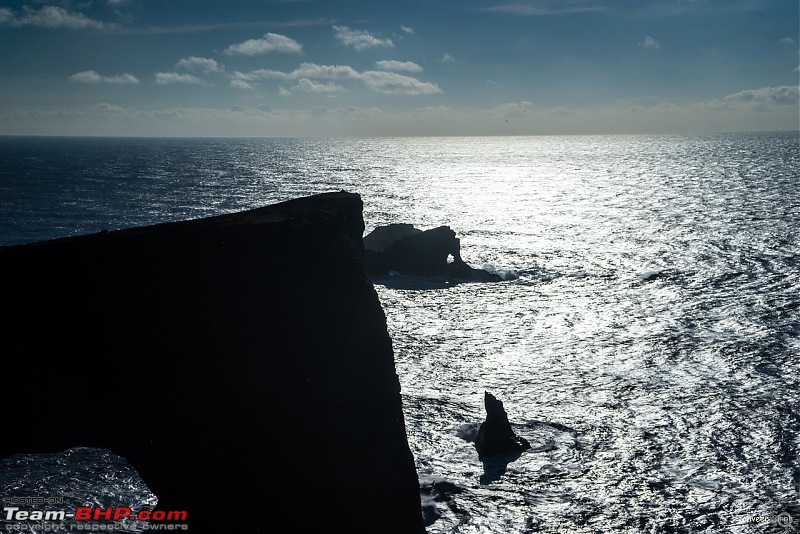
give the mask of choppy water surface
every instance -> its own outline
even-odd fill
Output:
[[[429,533],[563,532],[800,532],[800,243],[800,142],[796,133],[656,136],[301,140],[297,139],[187,140],[61,140],[47,150],[30,139],[0,139],[0,238],[3,244],[232,211],[323,191],[344,189],[363,195],[367,230],[388,222],[410,222],[423,229],[448,224],[459,234],[466,262],[499,271],[508,279],[495,284],[463,284],[443,289],[407,289],[375,284],[387,317],[402,388],[409,437],[423,488]],[[510,462],[481,463],[469,439],[484,416],[483,391],[502,399],[516,430],[533,448]]]
[[[4,509],[0,519],[0,529],[4,532],[26,532],[34,534],[82,530],[87,521],[76,521],[73,517],[77,507],[97,507],[106,510],[110,508],[125,507],[138,511],[155,507],[157,499],[127,460],[106,449],[75,447],[62,452],[50,454],[19,454],[0,460],[0,503]],[[48,517],[61,519],[51,520],[15,520],[17,511],[56,512]],[[137,519],[124,521],[124,532],[146,532],[149,525]],[[97,521],[97,525],[108,526],[109,522]]]

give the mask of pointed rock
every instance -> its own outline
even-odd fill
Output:
[[[514,433],[510,424],[502,402],[486,391],[484,401],[487,414],[486,420],[481,425],[475,440],[475,446],[481,458],[519,452],[532,448],[528,441]]]

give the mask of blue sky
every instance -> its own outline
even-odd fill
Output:
[[[402,2],[315,0],[0,0],[0,134],[203,136],[484,135],[671,133],[798,129],[799,1],[795,0],[409,0]]]

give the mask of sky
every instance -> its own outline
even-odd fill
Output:
[[[325,0],[0,0],[0,135],[237,136],[357,136],[655,134],[799,130],[800,4],[797,0],[409,0],[400,2]]]

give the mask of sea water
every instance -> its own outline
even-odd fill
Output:
[[[286,139],[282,138],[204,139],[0,137],[0,246],[231,212],[321,192],[344,190],[362,195],[367,232],[379,225],[404,221],[424,229],[447,224],[458,234],[465,262],[501,274],[503,282],[441,285],[395,278],[374,281],[393,341],[410,445],[417,465],[428,533],[589,532],[800,532],[800,139],[797,132],[678,136],[628,136]],[[484,417],[483,392],[488,391],[502,401],[515,431],[533,446],[520,456],[481,462],[471,440]],[[7,463],[0,465],[0,494],[36,484],[12,474]],[[129,476],[118,492],[146,504],[152,496]],[[109,491],[107,476],[96,492]]]

